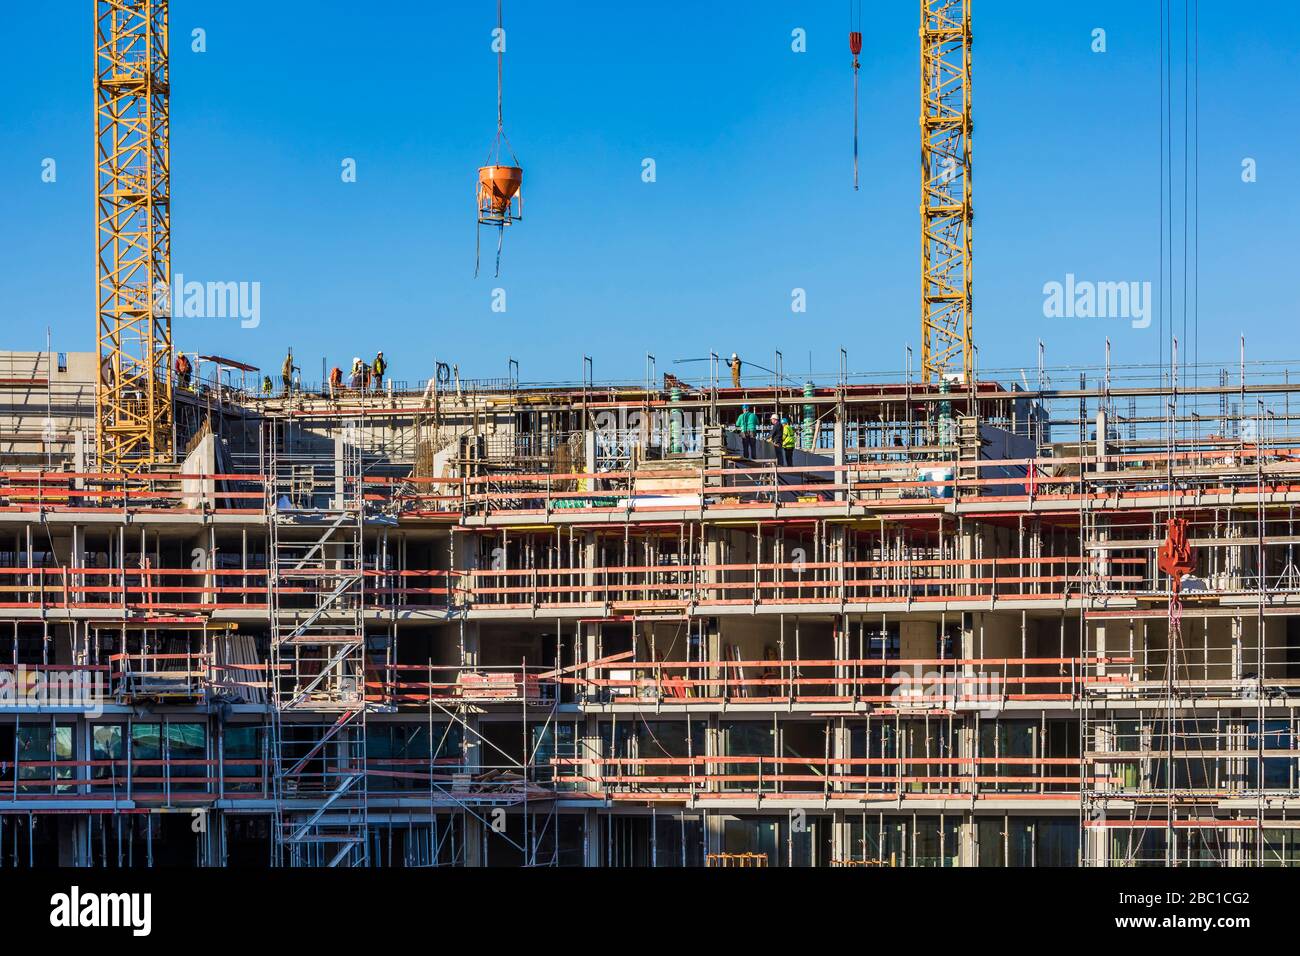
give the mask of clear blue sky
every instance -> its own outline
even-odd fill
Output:
[[[507,0],[506,129],[525,170],[526,220],[507,235],[502,278],[473,277],[473,180],[495,131],[494,5],[488,0],[395,0],[381,8],[344,0],[274,3],[173,1],[173,268],[190,279],[261,282],[261,326],[247,330],[231,319],[177,319],[174,338],[184,350],[215,351],[273,368],[292,344],[310,381],[317,379],[322,355],[338,365],[383,347],[396,379],[427,378],[434,357],[459,364],[465,376],[502,376],[512,355],[526,380],[580,378],[582,354],[593,355],[597,379],[640,378],[648,350],[664,372],[674,359],[735,351],[765,366],[779,347],[790,370],[834,370],[842,344],[855,371],[901,369],[905,345],[918,346],[918,4],[913,0],[866,2],[862,86],[862,191],[850,185],[850,81],[847,2]],[[1033,367],[1037,339],[1046,340],[1049,364],[1098,363],[1108,334],[1118,363],[1154,358],[1160,336],[1120,320],[1043,318],[1043,284],[1066,276],[1109,281],[1157,281],[1159,228],[1159,0],[1046,4],[1033,0],[983,0],[975,5],[976,336],[983,368]],[[1300,358],[1294,343],[1296,237],[1300,21],[1217,0],[1201,2],[1200,354],[1234,363],[1241,333],[1253,358]],[[93,349],[91,0],[61,0],[6,9],[8,91],[0,108],[0,167],[5,209],[0,256],[6,311],[4,348],[43,348],[48,324],[58,350]],[[807,289],[807,314],[790,312],[793,287]],[[58,183],[41,182],[43,158],[58,160]],[[490,311],[493,287],[506,288],[508,312]],[[1241,182],[1242,158],[1258,161],[1258,182]],[[358,182],[340,181],[343,158],[357,159]],[[207,30],[207,53],[190,52],[193,28]],[[657,183],[641,182],[642,158],[657,160]],[[1107,30],[1107,53],[1090,51],[1094,27]],[[791,52],[793,28],[807,30],[807,53]]]

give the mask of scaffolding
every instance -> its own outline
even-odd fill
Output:
[[[361,455],[355,439],[355,425],[346,426],[336,443],[332,466],[293,454],[293,431],[283,422],[270,422],[267,494],[272,697],[276,835],[281,857],[292,866],[365,866],[368,858],[367,795],[367,713],[372,706],[366,699],[364,507]]]
[[[210,433],[232,448],[218,470],[198,442],[183,470],[124,476],[74,468],[0,471],[0,504],[11,527],[0,540],[6,672],[33,688],[68,661],[107,688],[109,714],[83,723],[44,713],[1,722],[0,805],[35,822],[7,836],[34,859],[55,839],[46,812],[208,807],[225,823],[194,858],[212,863],[255,851],[286,865],[692,865],[759,852],[773,865],[1294,865],[1300,862],[1300,720],[1300,576],[1295,559],[1300,467],[1287,371],[1266,365],[1170,391],[1143,369],[1109,370],[1057,389],[1044,369],[1035,388],[940,389],[907,382],[805,390],[676,388],[678,393],[563,388],[444,394],[432,425],[421,397],[357,396],[340,408],[302,395],[269,398],[239,411],[239,421],[273,422],[255,449],[237,444],[248,430],[215,420]],[[812,407],[792,466],[742,448],[725,426],[731,408],[775,402]],[[157,820],[117,834],[93,827],[65,837],[88,859],[158,859],[169,844]],[[650,424],[623,414],[668,408],[703,438],[661,455]],[[1184,524],[1188,556],[1176,602],[1161,557],[1171,516]],[[616,457],[602,451],[601,421],[617,424]],[[414,474],[414,429],[434,449]]]

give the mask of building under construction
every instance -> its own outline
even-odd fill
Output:
[[[1165,365],[1057,369],[977,371],[971,328],[971,30],[967,0],[921,0],[921,374],[834,374],[798,381],[734,363],[730,381],[653,376],[634,382],[533,383],[463,379],[455,366],[433,363],[424,382],[358,377],[304,386],[288,357],[280,389],[245,362],[180,350],[172,342],[168,0],[95,0],[97,351],[0,352],[0,865],[503,866],[1262,866],[1300,863],[1300,574],[1295,557],[1300,455],[1288,368],[1279,364]],[[477,180],[478,224],[497,227],[497,269],[506,225],[522,222],[522,171],[504,134],[498,49],[497,141]],[[857,23],[849,36],[855,85],[862,43]]]
[[[701,866],[1280,865],[1300,858],[1300,749],[1295,742],[1300,675],[1299,452],[1292,436],[1294,382],[1272,365],[1187,370],[1181,383],[1147,381],[1147,369],[1106,369],[968,389],[894,381],[687,383],[540,385],[465,381],[445,367],[426,384],[248,396],[214,360],[175,398],[176,467],[126,476],[93,468],[93,354],[4,354],[2,667],[10,696],[0,715],[0,859],[6,865],[240,864]],[[743,404],[796,421],[800,440],[787,467],[761,437],[749,449],[732,425]]]

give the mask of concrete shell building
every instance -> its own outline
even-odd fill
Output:
[[[525,385],[515,381],[464,381],[445,367],[427,383],[389,382],[381,393],[324,387],[255,395],[240,363],[206,356],[176,400],[176,467],[126,476],[96,469],[93,354],[3,353],[0,366],[0,865],[675,866],[989,866],[1286,865],[1300,860],[1296,689],[1300,684],[1300,576],[1295,561],[1300,452],[1291,436],[1293,383],[1273,365],[1194,371],[1174,390],[1145,369],[1104,369],[1065,386],[985,373],[976,387],[848,377],[814,387],[788,381]],[[800,443],[786,467],[760,437],[751,453],[733,427],[743,402],[799,423]],[[1194,567],[1174,584],[1159,564],[1174,519],[1184,528]]]

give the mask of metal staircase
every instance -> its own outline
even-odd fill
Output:
[[[296,456],[290,451],[291,425],[273,422],[270,431],[267,479],[270,566],[269,571],[277,862],[293,866],[364,866],[368,864],[367,823],[364,580],[362,466],[360,449],[351,422],[336,443],[332,464],[320,454]]]

